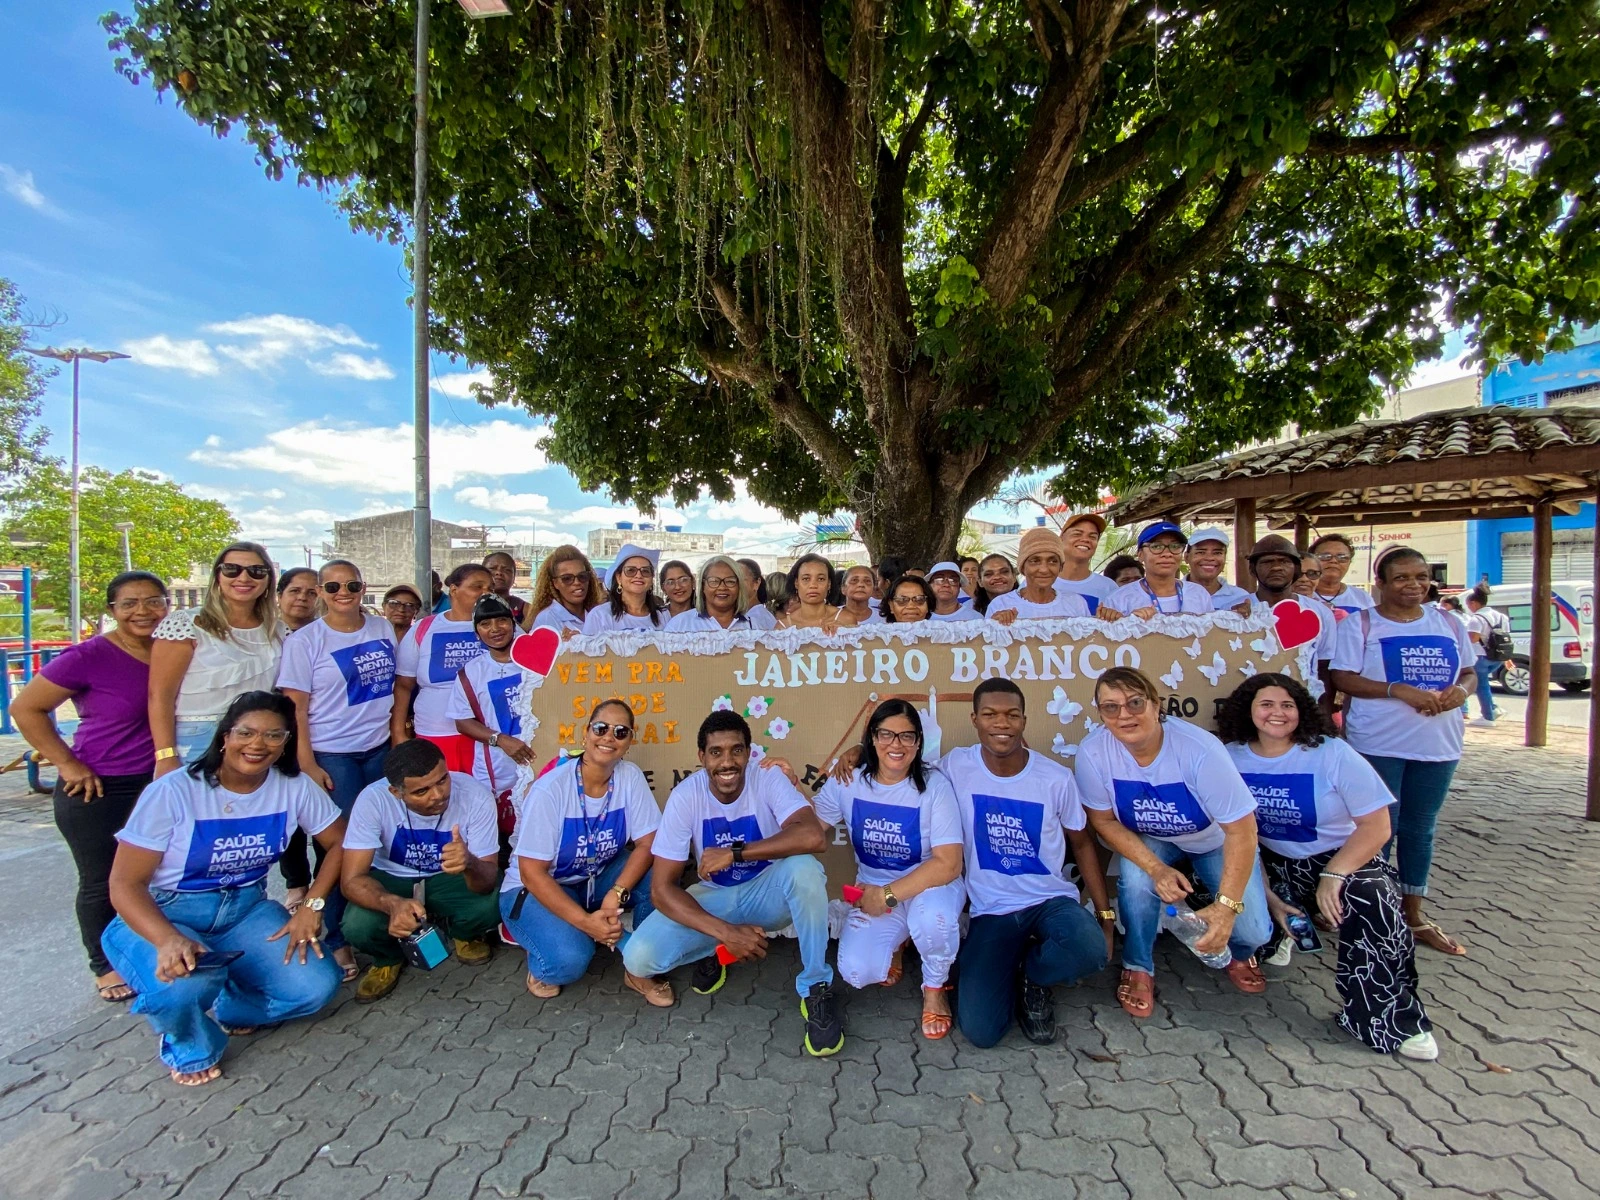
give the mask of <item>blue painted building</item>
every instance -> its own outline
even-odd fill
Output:
[[[1574,349],[1548,355],[1542,363],[1527,365],[1507,363],[1483,378],[1481,386],[1482,404],[1537,408],[1565,404],[1600,406],[1600,329],[1585,330]],[[1474,583],[1486,574],[1491,584],[1528,582],[1531,578],[1532,517],[1467,522],[1467,584]],[[1556,514],[1553,519],[1554,545],[1551,580],[1586,579],[1591,576],[1595,520],[1594,504],[1588,502],[1574,515]]]

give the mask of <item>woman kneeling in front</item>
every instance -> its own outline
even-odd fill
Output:
[[[860,744],[860,765],[846,782],[828,781],[817,795],[813,805],[824,822],[846,824],[858,865],[857,884],[862,890],[839,937],[838,972],[852,987],[892,986],[902,978],[901,955],[908,936],[921,957],[923,994],[922,1034],[930,1040],[946,1037],[953,1023],[944,987],[960,945],[960,914],[967,900],[962,882],[963,834],[955,795],[944,775],[928,769],[922,758],[922,727],[918,711],[905,699],[889,699],[876,706]]]
[[[138,994],[132,1010],[144,1014],[161,1038],[159,1055],[177,1083],[190,1087],[215,1080],[229,1036],[242,1036],[283,1021],[315,1014],[330,1000],[342,980],[340,969],[321,947],[322,910],[341,873],[344,819],[323,790],[301,773],[295,745],[295,708],[283,695],[255,690],[236,698],[222,718],[203,757],[183,770],[163,776],[144,791],[122,832],[110,879],[111,899],[119,915],[103,934],[107,956]],[[304,901],[293,915],[266,895],[266,877],[296,829],[304,829],[327,853]]]
[[[1117,999],[1132,1017],[1149,1017],[1154,1005],[1153,947],[1164,907],[1183,907],[1194,887],[1178,867],[1186,863],[1215,900],[1197,913],[1209,928],[1193,947],[1200,955],[1231,953],[1225,972],[1238,990],[1255,995],[1265,990],[1265,980],[1253,957],[1272,932],[1258,857],[1254,799],[1216,736],[1180,720],[1163,717],[1154,683],[1134,667],[1108,669],[1096,682],[1095,702],[1104,726],[1083,739],[1076,761],[1077,782],[1095,834],[1123,859],[1118,885],[1118,909],[1124,929],[1123,967]]]
[[[1339,930],[1336,983],[1344,1005],[1338,1022],[1346,1031],[1376,1051],[1424,1060],[1437,1059],[1437,1046],[1416,989],[1415,942],[1404,918],[1397,879],[1380,855],[1390,836],[1389,808],[1393,799],[1372,765],[1344,742],[1330,737],[1316,703],[1302,684],[1282,674],[1259,674],[1246,681],[1224,702],[1219,729],[1236,766],[1256,799],[1261,856],[1272,890],[1267,899],[1279,928],[1269,946],[1268,963],[1285,966],[1295,940],[1287,926],[1291,916],[1303,919],[1302,935],[1314,939],[1307,917],[1314,908]]]

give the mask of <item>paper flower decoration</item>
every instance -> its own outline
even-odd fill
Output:
[[[743,714],[749,718],[756,719],[765,716],[772,701],[771,697],[753,696],[748,701]]]
[[[782,717],[775,717],[767,727],[767,734],[777,740],[784,740],[792,729],[792,724]]]
[[[717,697],[712,701],[711,708],[711,712],[728,711],[733,711],[734,705],[730,694],[724,694]]]
[[[759,763],[765,756],[767,752],[763,745],[757,743],[751,745],[749,760],[753,763]]]

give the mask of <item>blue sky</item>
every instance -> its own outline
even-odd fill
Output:
[[[115,73],[94,3],[12,5],[0,44],[0,275],[14,280],[35,312],[57,311],[68,319],[41,340],[130,352],[134,361],[84,366],[82,461],[115,470],[141,466],[175,478],[193,493],[227,501],[245,529],[284,561],[303,560],[302,545],[318,550],[333,519],[411,506],[410,288],[400,249],[352,231],[327,199],[313,190],[267,179],[242,139],[217,140],[146,86],[132,86]],[[535,422],[517,408],[484,409],[469,398],[470,365],[434,357],[434,514],[445,519],[504,527],[515,540],[580,541],[589,528],[640,515],[603,494],[583,493],[565,470],[545,463]],[[678,514],[690,527],[725,532],[732,548],[782,553],[797,528],[741,492],[730,505],[704,501]],[[71,376],[63,370],[44,399],[53,452],[66,456]],[[440,19],[458,19],[453,6],[440,9]],[[979,515],[1006,520],[998,506]]]

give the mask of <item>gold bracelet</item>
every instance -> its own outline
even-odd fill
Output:
[[[178,751],[174,748],[168,747],[156,750],[154,755],[155,761],[159,762],[168,759],[173,759],[178,757]]]
[[[1240,916],[1244,915],[1245,910],[1245,906],[1243,902],[1234,900],[1222,894],[1218,893],[1215,897],[1216,902],[1221,904],[1233,911],[1236,915]]]
[[[1116,914],[1113,909],[1105,909],[1097,910],[1097,918],[1102,921],[1110,921],[1115,920]]]

